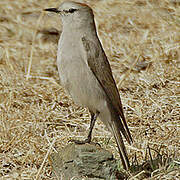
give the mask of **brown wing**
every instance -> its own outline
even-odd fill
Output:
[[[118,113],[121,118],[119,118],[120,120],[119,125],[121,126],[121,130],[123,134],[129,143],[133,142],[132,141],[132,138],[125,119],[123,111],[119,93],[117,88],[113,77],[112,74],[111,68],[108,61],[104,51],[102,47],[100,42],[96,42],[98,43],[96,44],[92,41],[88,40],[87,38],[83,37],[82,39],[83,45],[87,54],[87,58],[88,64],[90,68],[101,85],[105,92],[107,96],[115,111],[116,112]]]

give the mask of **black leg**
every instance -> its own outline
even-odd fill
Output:
[[[91,141],[92,135],[92,131],[94,127],[96,120],[99,114],[98,110],[96,113],[97,114],[95,114],[91,112],[90,111],[91,116],[91,120],[90,124],[89,131],[88,135],[86,139],[82,141],[78,140],[70,140],[71,142],[75,142],[77,144],[81,144],[90,143]]]
[[[89,130],[89,132],[86,140],[88,144],[89,143],[91,142],[92,135],[92,131],[94,127],[96,120],[99,114],[99,112],[96,112],[96,114],[92,113],[91,114],[91,120]]]

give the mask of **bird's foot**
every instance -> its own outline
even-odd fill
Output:
[[[91,143],[91,139],[88,139],[88,138],[84,140],[78,140],[72,139],[67,142],[74,142],[76,144],[82,144]]]
[[[88,138],[84,140],[78,140],[72,139],[67,142],[74,142],[75,144],[79,144],[80,145],[88,143],[89,144],[97,145],[101,147],[102,146],[98,143],[92,142],[90,138],[89,140]]]

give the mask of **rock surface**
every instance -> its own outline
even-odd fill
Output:
[[[50,161],[53,169],[53,171],[58,179],[69,180],[73,177],[73,180],[80,180],[84,178],[89,180],[90,179],[96,180],[103,179],[113,180],[118,179],[125,179],[125,178],[117,169],[117,163],[115,159],[113,157],[112,153],[108,152],[108,151],[101,148],[97,145],[87,144],[79,145],[72,143],[67,145],[67,146],[56,153],[51,154],[49,158]]]

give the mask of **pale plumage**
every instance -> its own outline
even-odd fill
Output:
[[[114,136],[117,144],[124,168],[128,169],[130,165],[122,137],[122,133],[129,143],[133,142],[124,115],[119,93],[112,75],[112,72],[108,61],[97,35],[92,9],[88,6],[84,4],[72,2],[64,2],[58,9],[54,8],[46,9],[46,11],[51,11],[59,13],[62,19],[63,29],[58,45],[58,49],[57,62],[61,83],[72,97],[75,102],[88,108],[92,116],[91,123],[90,132],[87,139],[83,142],[91,142],[91,133],[97,116],[101,119]]]

